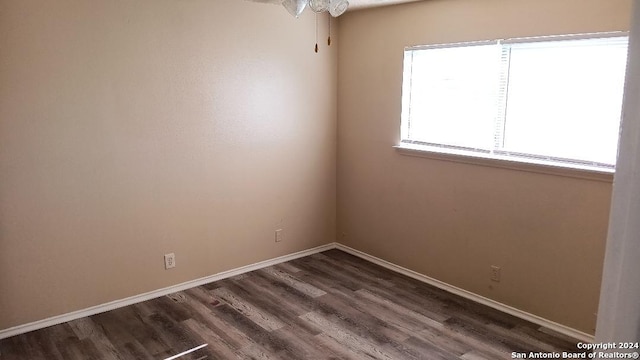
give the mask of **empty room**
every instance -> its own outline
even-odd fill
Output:
[[[0,359],[423,359],[638,358],[640,337],[640,220],[640,6],[629,0],[0,0]]]

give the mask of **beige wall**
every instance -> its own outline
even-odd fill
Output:
[[[314,54],[315,21],[311,13],[294,20],[282,7],[236,0],[138,0],[134,1],[54,0],[0,0],[0,330],[114,300],[335,241],[336,46]],[[163,270],[163,253],[176,252],[177,269]],[[285,241],[274,244],[274,229],[284,227]],[[322,21],[321,34],[326,32],[326,21]]]
[[[338,232],[340,241],[350,246],[467,290],[588,333],[594,333],[611,194],[611,183],[458,163],[400,155],[391,147],[399,142],[403,47],[411,45],[453,42],[513,37],[620,30],[628,30],[631,0],[431,0],[416,3],[350,13],[341,18],[340,29],[338,98]],[[489,279],[490,265],[502,266],[502,282],[493,284]]]

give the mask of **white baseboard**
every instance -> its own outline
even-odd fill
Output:
[[[396,272],[436,287],[459,296],[490,307],[541,326],[550,330],[567,336],[583,342],[594,343],[594,336],[544,318],[501,303],[454,286],[403,267],[344,245],[336,243],[335,247],[338,249]]]
[[[103,304],[33,322],[5,329],[0,331],[0,339],[2,339],[51,326],[119,308],[191,288],[263,268],[309,255],[332,249],[336,247],[335,242],[310,249],[278,257],[241,267],[171,286]]]
[[[0,339],[2,339],[62,323],[108,311],[184,290],[284,262],[336,248],[393,271],[410,277],[454,294],[539,325],[556,332],[584,342],[594,342],[594,336],[526,312],[451,285],[384,260],[344,245],[337,243],[332,243],[263,261],[179,284],[84,309],[17,326],[0,331]]]

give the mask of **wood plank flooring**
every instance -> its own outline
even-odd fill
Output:
[[[511,359],[512,351],[525,352],[576,352],[576,345],[571,340],[539,331],[535,325],[448,293],[337,250],[332,250],[126,307],[10,338],[0,341],[0,360],[27,359],[166,359],[204,344],[209,345],[178,358],[195,360],[230,359],[447,359]]]

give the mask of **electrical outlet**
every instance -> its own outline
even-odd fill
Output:
[[[275,232],[275,242],[281,242],[283,239],[283,229],[277,229]]]
[[[176,266],[175,259],[175,255],[174,253],[164,254],[165,268],[166,269],[174,268]]]
[[[493,265],[491,267],[490,281],[500,282],[501,274],[501,268],[497,266]]]

